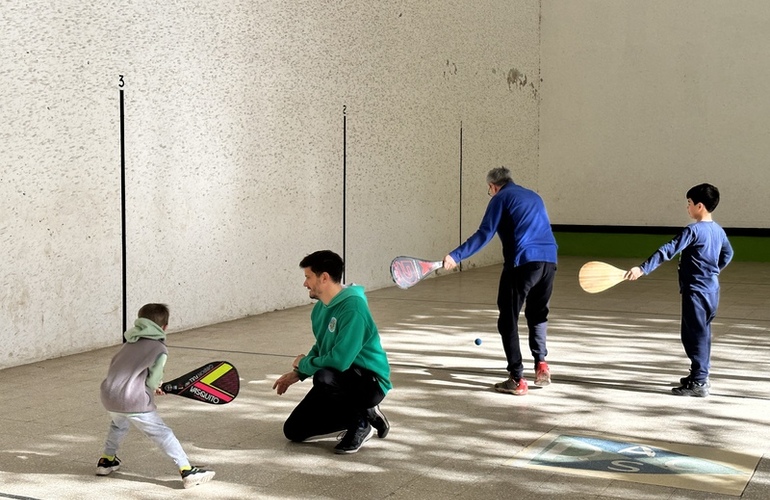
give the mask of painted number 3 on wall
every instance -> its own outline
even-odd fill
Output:
[[[118,86],[119,88],[123,88],[125,84],[124,79],[124,75],[119,75],[119,81]]]

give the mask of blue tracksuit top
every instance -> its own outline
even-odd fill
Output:
[[[504,186],[491,198],[478,230],[461,245],[451,252],[450,256],[458,263],[480,251],[493,237],[496,232],[499,236],[503,246],[504,267],[508,268],[522,265],[531,262],[557,262],[557,246],[544,203],[540,196],[531,190],[510,182]]]
[[[680,291],[693,291],[714,292],[719,290],[718,274],[727,266],[733,257],[733,250],[722,227],[712,221],[699,221],[691,224],[684,228],[679,235],[661,247],[640,266],[645,275],[649,274],[664,262],[672,259],[676,254],[681,253],[678,271],[679,275]]]

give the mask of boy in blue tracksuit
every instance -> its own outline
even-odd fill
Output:
[[[718,188],[709,184],[700,184],[690,189],[686,194],[688,215],[696,221],[684,228],[678,236],[661,247],[642,264],[629,270],[626,274],[626,279],[633,280],[651,272],[664,262],[672,259],[676,254],[681,253],[678,273],[680,289],[682,295],[681,340],[686,354],[691,361],[690,374],[680,379],[681,386],[671,390],[675,395],[701,397],[709,396],[709,379],[711,344],[711,323],[716,314],[719,301],[719,286],[718,275],[729,263],[733,256],[733,250],[723,229],[713,220],[711,214],[717,206],[720,198]]]
[[[526,301],[525,315],[529,331],[529,346],[535,362],[535,385],[547,386],[551,381],[549,368],[545,360],[547,354],[546,335],[550,299],[557,266],[557,246],[543,200],[536,192],[515,184],[512,180],[509,169],[500,167],[490,170],[487,175],[488,194],[492,196],[478,230],[463,243],[444,258],[444,269],[453,269],[462,260],[468,258],[483,248],[497,233],[502,243],[504,265],[500,280],[497,300],[499,312],[498,326],[507,360],[508,380],[494,385],[496,391],[525,396],[528,391],[528,384],[523,375],[523,363],[518,332],[518,317]]]

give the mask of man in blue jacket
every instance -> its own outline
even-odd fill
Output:
[[[508,168],[500,167],[489,171],[487,175],[488,193],[491,198],[478,230],[461,245],[447,255],[443,262],[444,268],[450,270],[456,267],[459,262],[477,253],[498,234],[502,243],[504,264],[500,280],[497,303],[499,311],[498,326],[507,360],[508,380],[494,385],[496,391],[525,396],[528,391],[527,381],[523,376],[523,365],[518,332],[518,319],[522,308],[526,303],[525,314],[529,331],[529,346],[535,362],[535,384],[542,386],[550,384],[550,371],[545,359],[547,354],[546,343],[547,319],[552,288],[557,266],[557,246],[543,200],[537,193],[514,183]]]

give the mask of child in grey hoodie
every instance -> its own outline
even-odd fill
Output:
[[[185,489],[212,480],[216,472],[192,466],[174,433],[157,414],[154,396],[164,394],[160,388],[168,352],[165,343],[165,330],[168,324],[169,310],[165,304],[146,304],[139,311],[135,326],[124,333],[125,343],[112,360],[106,378],[101,385],[101,401],[110,414],[111,421],[102,457],[98,461],[96,475],[105,476],[120,468],[120,461],[116,455],[118,447],[129,431],[131,423],[148,437],[165,453],[173,459],[179,469]]]

